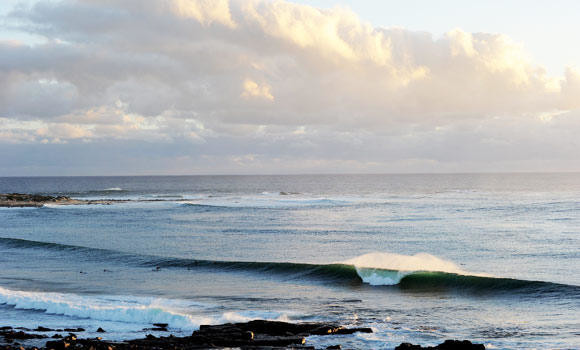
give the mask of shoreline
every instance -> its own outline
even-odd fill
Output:
[[[290,323],[278,321],[254,320],[249,322],[239,323],[229,323],[217,325],[203,325],[189,336],[179,337],[174,336],[168,331],[166,323],[154,323],[153,327],[145,330],[160,332],[167,332],[168,336],[156,336],[149,334],[143,338],[119,341],[104,340],[102,337],[80,338],[76,334],[86,332],[84,328],[64,329],[52,329],[40,326],[35,329],[15,328],[8,326],[0,326],[0,336],[3,340],[0,345],[3,350],[25,350],[44,349],[65,350],[70,349],[85,350],[175,350],[198,349],[251,349],[255,350],[294,349],[317,350],[314,346],[308,344],[307,338],[314,335],[321,336],[348,335],[356,333],[373,333],[373,329],[366,327],[349,328],[339,325],[316,322],[300,323]],[[447,340],[442,343],[433,347],[425,347],[408,343],[402,343],[394,350],[485,350],[485,346],[465,340]],[[330,350],[342,349],[340,343],[323,348]],[[95,332],[104,335],[108,332],[99,327]],[[32,341],[38,344],[44,342],[43,346],[36,346],[25,343]]]
[[[93,199],[77,199],[66,196],[53,196],[33,194],[13,193],[0,193],[0,208],[24,208],[28,207],[33,208],[40,208],[47,204],[64,206],[81,205],[109,205],[118,203],[141,202],[177,202],[181,200],[165,199]]]
[[[94,204],[109,205],[113,203],[121,203],[128,202],[128,200],[116,200],[112,199],[100,200],[86,200],[76,199],[66,196],[52,196],[31,194],[13,193],[0,193],[0,207],[14,208],[33,207],[41,207],[46,204],[63,205],[79,205]]]

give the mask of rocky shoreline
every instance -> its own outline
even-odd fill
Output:
[[[52,196],[33,194],[11,193],[2,193],[0,196],[0,207],[41,207],[46,204],[65,205],[101,204],[107,205],[112,203],[127,202],[126,200],[113,200],[109,199],[105,200],[82,200],[76,199],[66,196]]]
[[[17,193],[0,193],[0,208],[40,208],[46,204],[65,205],[97,204],[102,204],[106,205],[116,203],[124,203],[129,202],[129,200],[119,199],[76,199],[65,196],[49,196],[37,194]]]
[[[208,349],[250,349],[254,350],[295,349],[303,349],[316,350],[313,346],[307,344],[307,337],[313,335],[327,336],[351,334],[359,332],[366,333],[373,333],[371,328],[348,328],[334,324],[318,323],[290,323],[277,321],[255,320],[244,323],[231,323],[219,325],[202,325],[199,330],[193,332],[191,336],[177,337],[172,335],[156,337],[150,334],[144,338],[124,341],[112,341],[104,340],[100,337],[88,338],[80,338],[76,335],[86,331],[82,328],[68,329],[51,329],[44,327],[39,327],[35,329],[15,328],[8,326],[0,327],[0,349],[9,350],[35,350],[44,349],[65,350],[70,349],[85,350],[169,350]],[[419,350],[423,349],[444,350],[485,350],[484,344],[474,344],[468,341],[448,340],[434,347],[424,347],[407,343],[397,346],[394,350]],[[155,324],[150,330],[168,332],[167,324]],[[46,338],[44,345],[38,346],[26,345],[31,340],[39,341]],[[329,350],[343,348],[339,343],[325,348]],[[105,330],[99,328],[95,332],[106,334]]]

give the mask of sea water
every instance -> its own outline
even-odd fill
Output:
[[[0,324],[32,328],[40,325],[52,328],[85,327],[84,336],[93,336],[98,327],[105,328],[104,339],[131,339],[151,333],[152,323],[168,323],[171,334],[188,335],[200,325],[263,319],[290,321],[319,321],[372,328],[375,333],[308,338],[307,342],[320,348],[339,343],[349,348],[391,349],[404,341],[434,346],[446,339],[468,339],[496,349],[549,348],[580,348],[580,174],[367,175],[120,177],[62,177],[0,178],[0,193],[13,192],[64,195],[82,199],[122,199],[110,205],[45,206],[40,208],[0,208]]]

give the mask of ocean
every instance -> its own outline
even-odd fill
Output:
[[[580,349],[580,173],[560,174],[355,175],[71,177],[0,177],[0,193],[14,192],[69,196],[82,199],[124,199],[129,201],[107,205],[47,206],[39,208],[0,208],[0,326],[65,328],[82,327],[88,330],[80,336],[96,336],[97,327],[105,328],[104,339],[132,339],[151,333],[152,323],[168,323],[172,335],[188,335],[200,325],[257,319],[336,322],[342,325],[371,327],[375,333],[307,338],[307,343],[323,348],[335,344],[357,349],[391,349],[403,342],[434,346],[446,339],[467,339],[485,344],[488,349]]]

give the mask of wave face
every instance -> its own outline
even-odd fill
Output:
[[[580,286],[548,282],[496,277],[489,275],[471,273],[461,269],[454,263],[423,252],[412,256],[388,253],[370,253],[338,263],[328,264],[319,264],[284,262],[232,261],[190,259],[126,253],[110,250],[9,238],[0,238],[0,244],[6,247],[50,250],[75,254],[82,258],[89,260],[109,261],[147,269],[184,269],[189,270],[202,269],[232,273],[246,273],[275,276],[286,279],[344,286],[368,285],[376,287],[384,287],[397,288],[403,291],[438,291],[482,293],[512,293],[542,295],[558,295],[563,297],[580,298]]]

